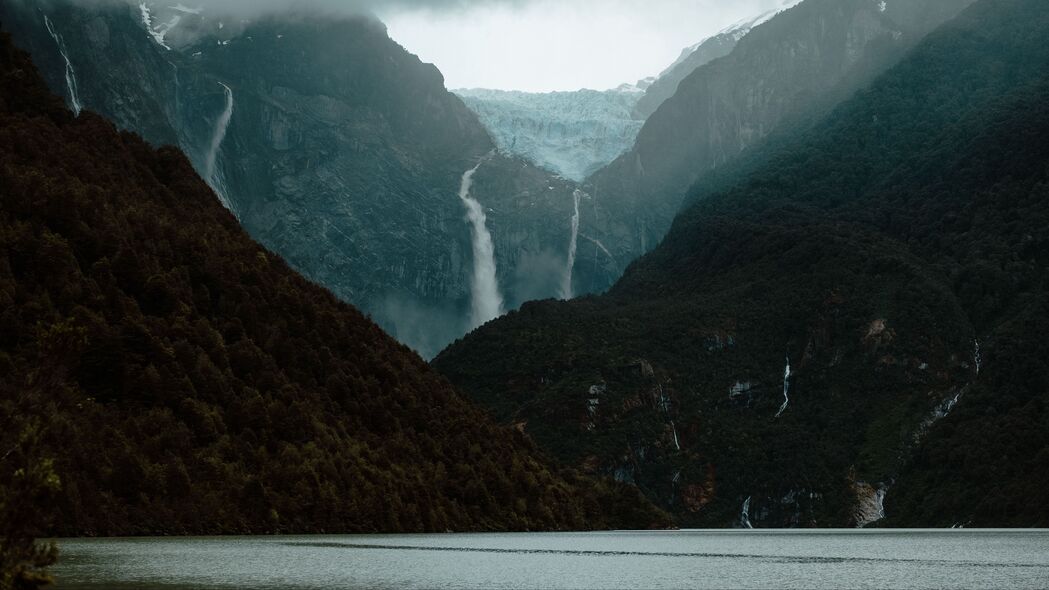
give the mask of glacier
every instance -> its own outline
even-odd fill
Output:
[[[684,49],[679,58],[657,76],[603,91],[586,89],[543,93],[473,88],[452,90],[478,117],[501,152],[521,157],[568,180],[582,182],[632,148],[647,117],[675,92],[679,83],[698,68],[731,52],[740,39],[781,12],[797,4],[801,0],[779,0],[776,8],[733,24],[713,36]]]
[[[541,167],[572,181],[581,182],[591,174],[609,163],[632,147],[644,121],[631,115],[649,81],[641,81],[636,84],[625,84],[615,89],[603,91],[587,90],[542,93],[481,89],[465,89],[453,90],[478,117],[502,152],[522,157]]]

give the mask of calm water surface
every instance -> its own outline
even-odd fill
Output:
[[[564,534],[485,534],[318,536],[61,540],[61,563],[54,569],[60,589],[95,589],[256,588],[260,589],[371,588],[1043,588],[1049,587],[1049,531],[721,531],[619,532]]]

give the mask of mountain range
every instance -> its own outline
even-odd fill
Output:
[[[779,129],[803,128],[866,85],[924,38],[930,31],[959,12],[971,0],[921,0],[883,3],[877,0],[807,0],[774,16],[742,37],[729,54],[693,71],[678,84],[677,91],[647,119],[633,148],[590,177],[582,189],[592,197],[581,216],[581,232],[604,244],[616,260],[631,261],[656,246],[670,227],[690,186],[707,172],[722,167]],[[594,279],[587,292],[602,292],[613,284],[622,272],[607,266],[603,268],[583,267],[578,272]]]
[[[254,239],[283,256],[297,270],[362,309],[396,337],[428,357],[472,328],[473,230],[459,193],[464,173],[483,161],[470,196],[483,205],[494,246],[499,294],[509,310],[529,299],[561,296],[569,257],[575,186],[521,159],[501,154],[475,115],[444,87],[442,74],[391,40],[382,24],[368,17],[266,19],[234,25],[203,9],[190,11],[168,8],[162,3],[83,5],[57,0],[42,6],[18,1],[0,5],[0,18],[10,26],[16,42],[35,56],[50,87],[81,108],[90,108],[155,145],[178,145]]]
[[[377,20],[366,16],[230,19],[208,9],[154,2],[97,4],[11,0],[0,4],[0,22],[27,55],[0,39],[0,390],[3,449],[35,444],[62,482],[51,532],[68,535],[561,529],[631,527],[1048,526],[1045,493],[1035,475],[1049,466],[1046,349],[1048,248],[1049,13],[1043,0],[803,0],[743,21],[690,48],[649,86],[543,95],[481,90],[449,92],[438,69],[403,49]]]
[[[63,536],[556,529],[660,526],[668,520],[627,486],[592,481],[551,465],[521,433],[497,426],[420,359],[356,310],[293,271],[279,256],[252,241],[183,154],[170,146],[157,150],[87,109],[75,115],[49,92],[25,54],[13,48],[6,32],[0,39],[0,407],[5,467],[1,481],[5,511],[18,506],[8,494],[28,467],[5,462],[36,457],[54,473],[55,499],[28,506],[39,514],[39,534]]]
[[[760,147],[702,177],[661,245],[635,263],[608,294],[571,302],[536,302],[475,332],[437,357],[434,365],[505,422],[516,424],[554,455],[583,469],[634,483],[688,527],[891,526],[1045,526],[1044,491],[1031,475],[1043,469],[1049,438],[1045,420],[1047,367],[1040,335],[1046,324],[1047,148],[1049,89],[1049,10],[1038,0],[981,0],[928,36],[867,87],[802,131],[772,134]]]

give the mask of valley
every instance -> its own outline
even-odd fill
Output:
[[[1037,475],[1049,468],[1049,47],[1049,7],[1041,0],[762,0],[713,12],[660,74],[613,88],[548,92],[450,87],[441,68],[405,48],[376,13],[421,10],[404,4],[353,8],[176,4],[154,1],[0,1],[0,541],[0,587],[41,588],[57,555],[49,537],[505,533],[736,528],[736,536],[696,536],[710,546],[761,538],[750,529],[1049,527],[1049,498]],[[566,536],[494,536],[479,546],[420,536],[434,552],[521,554],[554,567],[599,557],[678,559],[676,531],[645,539],[670,548],[654,556],[623,547],[650,533],[580,536],[593,549],[560,547]],[[332,538],[322,548],[401,555],[424,548]],[[434,19],[481,18],[485,13],[433,5]],[[849,541],[904,560],[866,531]],[[524,17],[528,1],[485,8]],[[303,548],[276,541],[258,546],[276,554]],[[76,541],[70,547],[105,553],[111,545]],[[858,571],[885,564],[849,553]],[[711,550],[691,558],[740,557]],[[947,567],[933,581],[955,580]]]

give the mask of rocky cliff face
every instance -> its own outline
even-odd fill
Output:
[[[913,2],[882,2],[875,0],[807,0],[764,23],[742,38],[729,55],[697,69],[678,84],[677,91],[646,121],[633,148],[590,178],[585,189],[594,197],[594,212],[584,225],[584,231],[609,246],[616,259],[631,260],[656,246],[667,231],[691,185],[708,172],[726,164],[779,129],[801,124],[851,95],[897,59],[929,31],[968,4],[970,0],[917,0]],[[617,275],[605,275],[599,285],[610,286]],[[584,269],[594,275],[601,276],[601,269]]]
[[[766,22],[780,12],[797,3],[800,0],[784,0],[780,8],[742,21],[725,28],[717,34],[683,50],[679,58],[657,77],[647,89],[634,108],[634,117],[645,121],[667,100],[677,92],[679,84],[693,72],[708,63],[731,53],[740,40],[754,28]]]
[[[177,144],[254,238],[283,255],[295,268],[366,311],[394,335],[428,356],[468,330],[472,265],[471,231],[457,193],[462,175],[496,147],[473,113],[444,88],[441,72],[408,53],[388,37],[382,24],[362,18],[313,21],[271,19],[233,25],[204,10],[200,13],[158,5],[81,8],[57,1],[43,8],[18,1],[0,6],[0,18],[12,25],[16,42],[32,52],[52,89],[70,98],[65,60],[47,26],[45,16],[65,46],[76,75],[81,103],[156,144]],[[510,301],[557,296],[560,290],[543,288],[545,277],[531,274],[546,259],[567,259],[573,188],[529,164],[497,155],[480,170],[473,196],[485,207],[498,209],[492,217],[501,285]],[[492,179],[494,170],[512,174],[514,178]]]

